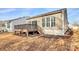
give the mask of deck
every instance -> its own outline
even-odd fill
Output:
[[[37,26],[32,24],[24,24],[22,25],[16,25],[15,24],[14,29],[27,29],[29,31],[37,31]]]

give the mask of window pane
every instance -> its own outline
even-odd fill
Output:
[[[50,27],[50,17],[47,17],[46,19],[47,27]]]
[[[42,27],[45,27],[45,18],[42,18]]]
[[[53,27],[53,18],[51,18],[51,27]]]
[[[37,21],[32,21],[32,25],[36,25],[37,27]]]
[[[37,28],[37,21],[32,21],[32,28]]]
[[[55,25],[55,17],[51,17],[51,27],[54,27]]]
[[[54,18],[54,27],[55,25],[55,16]]]

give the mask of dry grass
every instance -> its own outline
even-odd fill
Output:
[[[79,31],[77,30],[73,30],[74,34],[70,37],[50,37],[50,38],[39,36],[33,36],[35,37],[31,36],[27,38],[27,37],[18,36],[14,35],[11,33],[6,33],[0,34],[0,50],[3,51],[66,51],[75,50],[79,50]]]

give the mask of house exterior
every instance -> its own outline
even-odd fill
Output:
[[[25,17],[21,17],[14,19],[8,20],[7,23],[7,28],[8,32],[14,32],[14,26],[17,25],[26,24],[26,19],[29,17],[27,16]]]
[[[16,28],[18,31],[20,28],[20,32],[19,30],[20,33],[23,29],[27,31],[28,32],[33,31],[37,31],[41,34],[52,35],[65,35],[65,33],[68,29],[69,28],[68,25],[69,25],[67,17],[67,9],[62,9],[58,10],[46,13],[31,17],[22,17],[14,19],[7,21],[7,25],[6,26],[8,27],[6,27],[9,32],[16,32]]]
[[[60,9],[62,10],[58,10],[51,12],[50,12],[43,14],[31,17],[27,18],[26,21],[27,23],[26,24],[36,25],[36,28],[34,29],[38,29],[36,30],[44,34],[51,35],[65,35],[66,30],[67,32],[68,26],[67,13],[67,9]],[[29,30],[33,29],[34,28],[30,28]],[[27,27],[26,29],[28,29]],[[30,27],[30,26],[29,25],[29,27]]]
[[[7,31],[6,21],[0,21],[0,32],[4,32]]]

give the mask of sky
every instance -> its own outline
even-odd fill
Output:
[[[14,19],[19,17],[28,16],[33,16],[41,14],[48,12],[54,11],[62,8],[0,8],[0,20],[9,20]],[[67,9],[68,19],[69,23],[72,24],[75,22],[79,23],[79,8],[69,8]]]

